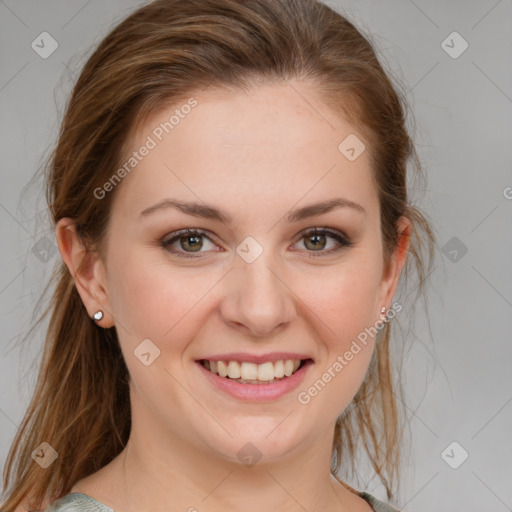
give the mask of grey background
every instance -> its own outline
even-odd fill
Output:
[[[420,314],[405,357],[406,409],[410,423],[413,449],[408,456],[398,505],[406,512],[512,511],[512,380],[511,376],[512,288],[511,252],[512,188],[512,59],[512,1],[491,1],[332,0],[327,3],[344,13],[377,44],[385,66],[405,83],[416,123],[413,135],[429,180],[425,191],[418,193],[419,205],[430,215],[439,238],[439,251],[429,296],[430,323]],[[0,0],[0,86],[2,178],[0,192],[1,260],[0,277],[1,324],[0,367],[0,459],[2,463],[31,396],[45,325],[20,349],[16,344],[31,324],[32,313],[58,255],[55,245],[47,247],[42,239],[55,240],[44,213],[45,205],[41,184],[32,177],[55,140],[65,100],[77,72],[95,43],[99,42],[112,25],[142,3],[135,1],[28,1]],[[44,60],[30,46],[42,31],[48,31],[60,46],[51,56]],[[456,30],[470,46],[457,58],[452,58],[440,44]],[[367,490],[382,498],[383,490],[374,479],[369,481]],[[446,463],[460,463],[464,449],[470,456],[455,470]],[[461,40],[446,40],[454,52],[461,48]],[[455,440],[459,446],[444,451]],[[28,183],[30,192],[21,196]]]

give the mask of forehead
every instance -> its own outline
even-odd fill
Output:
[[[206,200],[206,195],[214,202],[238,199],[241,206],[257,195],[261,206],[263,200],[296,203],[306,194],[312,200],[316,197],[325,198],[326,193],[347,192],[349,199],[369,202],[376,197],[371,176],[367,151],[363,151],[357,159],[351,161],[340,150],[340,143],[355,136],[362,142],[362,137],[346,119],[325,105],[313,85],[302,82],[283,82],[256,86],[247,91],[216,89],[196,92],[189,97],[162,108],[145,120],[127,142],[125,158],[145,147],[150,147],[122,183],[121,202],[143,208],[150,201],[171,195]]]

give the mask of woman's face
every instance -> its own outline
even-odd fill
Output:
[[[381,306],[391,307],[404,255],[384,266],[377,191],[371,179],[369,157],[353,127],[322,104],[311,85],[292,82],[258,86],[249,93],[218,90],[193,94],[193,99],[161,111],[146,122],[129,142],[126,160],[133,156],[137,163],[117,187],[109,228],[105,267],[101,274],[106,296],[90,307],[107,311],[105,321],[115,325],[130,375],[133,424],[165,433],[210,455],[245,462],[252,456],[266,461],[282,458],[321,439],[330,447],[335,420],[352,399],[364,378],[376,340],[368,335],[364,344],[360,334],[379,323]],[[297,375],[269,384],[241,384],[211,373],[198,360],[242,361],[228,370],[269,379],[281,365],[255,364],[279,360],[310,359]],[[359,206],[316,207],[333,201],[351,201]],[[187,206],[153,208],[165,200]],[[186,228],[198,233],[175,235]],[[320,233],[302,233],[316,227]]]

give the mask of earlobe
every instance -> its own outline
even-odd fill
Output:
[[[97,252],[87,251],[76,230],[76,223],[71,218],[64,218],[59,220],[56,226],[56,238],[60,254],[74,281],[79,294],[91,320],[104,327],[110,327],[114,325],[112,315],[107,314],[110,308],[103,270],[103,264]],[[102,318],[95,320],[94,315],[99,311],[103,312]]]

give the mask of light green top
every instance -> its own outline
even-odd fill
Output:
[[[112,509],[102,503],[83,493],[69,493],[55,501],[46,508],[43,512],[114,512]],[[397,509],[383,502],[378,500],[370,494],[363,492],[358,492],[359,496],[366,500],[375,512],[399,512]]]

